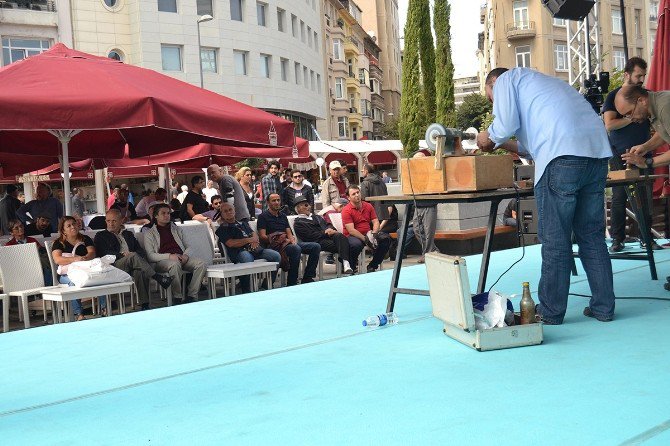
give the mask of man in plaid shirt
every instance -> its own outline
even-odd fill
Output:
[[[282,189],[281,184],[278,173],[280,169],[280,165],[278,161],[271,161],[268,166],[267,174],[263,177],[261,182],[262,186],[263,208],[265,210],[267,210],[268,204],[267,198],[272,194],[278,194],[281,196]]]

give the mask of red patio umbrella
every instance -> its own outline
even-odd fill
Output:
[[[153,71],[73,50],[58,43],[50,50],[0,69],[0,130],[0,152],[56,156],[62,153],[65,190],[69,191],[69,157],[86,158],[92,157],[121,158],[127,145],[129,157],[156,154],[204,142],[234,146],[257,147],[292,146],[294,142],[292,122],[255,108]],[[70,211],[70,202],[66,199],[66,213]]]
[[[646,88],[656,91],[670,90],[670,1],[666,0],[661,0],[657,17],[657,29],[653,56],[650,65],[650,69],[648,75]],[[655,181],[653,189],[653,194],[656,198],[661,195],[663,191],[664,179],[660,178]],[[656,174],[668,174],[668,166],[654,169]],[[662,153],[668,151],[670,147],[666,144],[655,151],[656,154]]]

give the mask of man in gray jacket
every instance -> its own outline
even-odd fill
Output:
[[[171,287],[173,298],[177,299],[178,304],[183,297],[183,303],[188,303],[197,300],[199,291],[206,272],[206,265],[202,260],[190,256],[192,253],[190,249],[184,242],[182,230],[170,221],[171,210],[169,205],[162,203],[154,206],[153,213],[155,224],[150,230],[145,232],[145,247],[147,258],[150,262],[155,263],[155,271],[160,272],[167,272],[172,279]],[[192,272],[192,277],[185,298],[183,292],[181,284],[184,271]]]
[[[245,193],[238,181],[230,175],[223,174],[223,170],[218,164],[213,164],[208,167],[207,172],[208,177],[219,185],[219,195],[221,195],[223,202],[228,202],[234,206],[236,218],[240,221],[250,221],[250,214],[246,204]],[[233,198],[232,203],[228,198]]]
[[[329,166],[330,174],[329,178],[325,180],[322,186],[321,196],[321,200],[324,208],[331,205],[335,200],[347,197],[346,193],[349,183],[348,179],[342,175],[342,164],[338,161],[330,161]]]

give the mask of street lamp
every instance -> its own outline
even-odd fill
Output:
[[[202,65],[201,43],[200,26],[201,23],[206,22],[213,20],[213,15],[206,14],[199,17],[197,21],[198,46],[199,65],[200,83],[201,88],[204,88],[204,83]]]

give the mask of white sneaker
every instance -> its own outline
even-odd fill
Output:
[[[353,270],[350,265],[349,261],[343,261],[343,273],[346,274],[352,274],[353,272]]]

